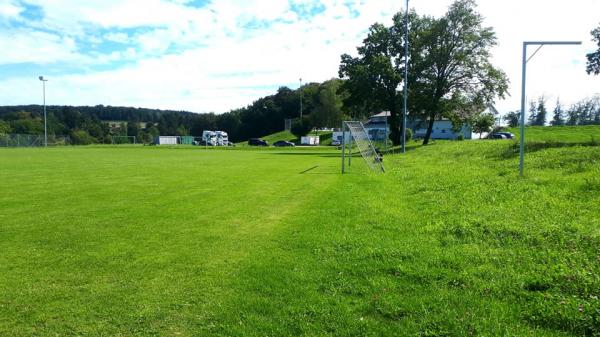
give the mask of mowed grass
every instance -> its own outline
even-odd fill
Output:
[[[526,156],[526,177],[518,178],[518,160],[505,141],[439,142],[429,147],[412,147],[406,155],[385,156],[386,174],[369,174],[360,158],[355,158],[348,174],[341,176],[338,152],[324,149],[259,150],[216,150],[127,147],[92,147],[37,149],[0,149],[0,335],[17,336],[87,335],[92,336],[459,336],[471,335],[564,336],[600,335],[600,146],[580,146],[538,149]]]
[[[571,143],[578,142],[582,143],[585,142],[589,142],[593,140],[600,143],[600,125],[588,125],[584,126],[566,126],[544,127],[537,126],[533,127],[526,127],[525,136],[527,142],[567,142]],[[518,139],[520,132],[520,128],[511,128],[510,131],[514,133]]]

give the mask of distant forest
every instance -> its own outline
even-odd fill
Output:
[[[230,139],[235,142],[242,141],[252,137],[261,137],[284,129],[284,119],[300,119],[300,100],[302,99],[303,120],[315,127],[330,127],[339,125],[345,113],[343,106],[343,95],[340,91],[341,80],[334,79],[321,83],[309,83],[296,90],[281,86],[275,94],[261,98],[246,107],[220,114],[138,108],[105,106],[47,106],[48,134],[53,135],[67,135],[71,137],[71,142],[75,144],[111,143],[111,136],[136,136],[139,142],[149,142],[157,135],[194,136],[201,136],[203,130],[222,130],[228,132]],[[43,105],[24,105],[22,106],[0,106],[0,134],[44,134]]]
[[[365,107],[360,108],[355,104],[346,104],[350,96],[344,89],[344,80],[334,79],[321,83],[309,83],[295,90],[285,87],[280,87],[275,94],[261,98],[246,107],[221,114],[180,111],[108,106],[47,106],[48,124],[48,135],[69,136],[72,144],[111,143],[112,136],[136,136],[138,142],[151,142],[154,137],[159,135],[192,136],[200,137],[203,130],[222,130],[228,132],[230,140],[238,142],[254,137],[262,137],[284,129],[284,119],[291,119],[298,123],[314,127],[338,127],[345,118],[364,119],[374,112]],[[583,100],[565,108],[557,101],[554,110],[547,109],[547,101],[543,96],[530,103],[528,114],[528,125],[577,125],[600,124],[600,95]],[[6,134],[19,134],[40,135],[44,134],[43,107],[39,105],[24,105],[22,106],[0,106],[0,136]],[[508,126],[518,126],[520,111],[513,111],[503,117]],[[302,100],[303,120],[299,120],[301,96]]]

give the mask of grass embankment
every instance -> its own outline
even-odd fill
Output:
[[[593,139],[600,142],[600,125],[591,125],[587,126],[566,126],[544,127],[534,126],[536,127],[527,127],[525,133],[526,142],[567,142],[571,143],[578,142],[589,142]],[[510,131],[514,133],[518,138],[520,134],[520,128],[511,128]]]
[[[367,174],[360,158],[355,158],[348,174],[341,177],[339,154],[332,150],[206,151],[199,149],[113,148],[0,149],[0,252],[0,335],[169,335],[286,336],[315,335],[462,336],[466,335],[575,336],[600,334],[600,146],[542,148],[526,156],[526,177],[518,178],[518,157],[506,153],[511,143],[505,141],[439,142],[429,147],[412,146],[406,155],[385,156],[386,175]]]

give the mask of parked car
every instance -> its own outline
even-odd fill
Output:
[[[505,136],[508,139],[514,139],[515,137],[515,135],[513,133],[509,132],[498,132],[495,134],[500,134]]]
[[[290,141],[280,140],[273,143],[273,146],[278,147],[293,147],[296,145]]]
[[[508,139],[506,135],[499,133],[495,133],[491,135],[491,139]]]
[[[341,141],[339,140],[332,140],[331,145],[334,146],[339,146],[341,145]]]
[[[264,140],[257,138],[252,138],[248,139],[248,145],[253,146],[268,146],[268,142]]]

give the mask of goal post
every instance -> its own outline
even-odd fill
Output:
[[[348,160],[348,166],[351,166],[352,162],[352,150],[355,145],[368,168],[375,172],[386,172],[380,155],[373,145],[369,136],[362,123],[358,121],[344,121],[342,124],[342,173],[346,173],[346,157]]]

